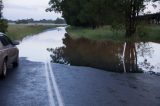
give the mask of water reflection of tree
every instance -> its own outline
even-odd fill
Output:
[[[65,64],[69,64],[66,58],[65,59],[66,56],[64,54],[64,47],[59,47],[61,48],[51,49],[46,49],[50,52],[52,52],[51,56],[52,60],[52,62],[56,63]]]
[[[135,72],[137,72],[138,69],[137,64],[137,56],[135,44],[133,41],[133,43],[131,42],[127,42],[126,45],[124,59],[125,63],[126,71]]]
[[[110,71],[123,72],[123,65],[121,61],[120,60],[120,52],[121,54],[123,49],[122,47],[123,43],[117,43],[102,41],[93,41],[86,39],[83,38],[79,39],[76,40],[71,38],[70,36],[66,35],[66,37],[63,41],[63,42],[65,45],[64,51],[66,58],[71,65],[86,66],[102,69]]]
[[[66,34],[64,40],[63,38],[64,47],[57,48],[55,49],[50,49],[51,52],[52,50],[52,55],[51,55],[53,62],[64,64],[67,64],[79,66],[87,66],[101,69],[109,71],[120,72],[124,72],[124,67],[122,66],[125,66],[126,72],[143,72],[138,68],[137,61],[137,55],[136,46],[134,42],[127,42],[126,45],[125,53],[124,58],[123,56],[124,61],[122,61],[122,57],[124,48],[123,48],[124,43],[117,43],[109,41],[92,41],[84,38],[78,39],[73,39],[68,35]]]
[[[151,47],[149,43],[143,42],[139,42],[141,43],[136,43],[137,47],[137,52],[140,57],[145,57],[143,58],[148,57],[152,57],[152,53],[154,52],[152,47]]]

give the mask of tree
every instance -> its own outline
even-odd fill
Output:
[[[112,4],[114,5],[111,5],[111,8],[114,8],[114,12],[113,13],[115,14],[113,20],[117,21],[117,15],[119,19],[119,17],[121,17],[117,24],[123,24],[125,26],[126,34],[125,33],[126,37],[130,37],[136,32],[137,22],[137,17],[139,14],[139,12],[143,10],[145,6],[144,3],[145,0],[117,0],[117,1]]]
[[[53,11],[62,13],[63,19],[64,17],[67,23],[68,24],[74,26],[92,27],[96,27],[103,26],[105,24],[106,18],[105,19],[106,15],[104,13],[106,9],[106,6],[105,6],[107,2],[106,0],[74,0],[51,0],[49,4],[50,4],[50,8],[47,9],[47,11]]]
[[[65,20],[60,18],[58,18],[53,22],[56,24],[65,24]]]
[[[115,0],[117,1],[109,0],[50,0],[50,8],[47,9],[47,11],[53,11],[62,13],[63,16],[68,24],[75,26],[80,26],[99,27],[108,24],[116,23],[118,24],[116,25],[121,24],[125,27],[126,33],[126,37],[130,37],[134,35],[135,34],[138,23],[138,21],[137,17],[138,17],[140,13],[142,13],[146,6],[147,6],[147,2],[153,2],[160,1],[160,0]],[[152,6],[156,7],[155,5]]]
[[[0,0],[0,32],[6,33],[8,25],[8,23],[6,19],[3,19],[2,11],[3,9],[3,4],[2,0]]]
[[[120,14],[123,20],[124,20],[122,24],[125,26],[126,34],[125,33],[126,37],[130,37],[134,35],[136,31],[138,23],[138,18],[137,18],[141,12],[142,14],[147,5],[147,3],[151,2],[153,3],[159,1],[160,1],[160,0],[117,0],[116,4],[117,3],[116,7],[117,6],[119,10],[118,11],[115,9],[117,12],[120,12]],[[154,6],[155,8],[155,5]]]

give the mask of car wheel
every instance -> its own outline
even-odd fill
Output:
[[[19,59],[17,58],[18,59],[14,62],[13,63],[13,67],[15,68],[19,66]]]
[[[5,78],[7,74],[7,62],[5,60],[3,63],[2,69],[1,78]]]

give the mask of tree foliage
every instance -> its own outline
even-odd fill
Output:
[[[137,17],[140,13],[142,13],[145,8],[147,4],[147,3],[152,2],[160,1],[160,0],[115,0],[117,1],[109,0],[50,0],[49,5],[50,3],[50,8],[47,9],[47,11],[53,11],[62,13],[62,15],[65,19],[67,23],[68,24],[74,26],[92,27],[94,28],[102,26],[107,24],[118,23],[116,24],[121,24],[125,27],[126,33],[126,37],[131,36],[136,32],[137,22],[138,22]],[[155,4],[154,7],[156,7]]]

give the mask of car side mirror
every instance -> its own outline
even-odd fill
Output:
[[[21,44],[17,41],[13,41],[12,44],[14,45],[18,45]]]

